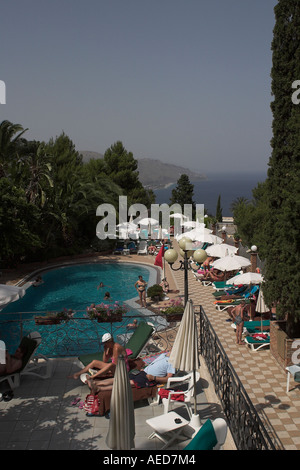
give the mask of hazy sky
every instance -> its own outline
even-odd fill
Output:
[[[272,41],[276,0],[45,0],[10,0],[1,2],[0,35],[1,44],[0,61],[0,79],[6,83],[6,104],[0,104],[0,121],[6,119],[30,129],[25,138],[47,141],[64,131],[73,141],[77,150],[88,150],[102,153],[119,139],[135,158],[147,157],[179,165],[205,173],[243,171],[252,172],[265,171],[271,153],[270,140],[272,136],[271,91]]]

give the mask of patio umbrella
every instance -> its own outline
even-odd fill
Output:
[[[210,246],[206,249],[206,253],[210,256],[220,258],[225,256],[228,251],[228,254],[233,253],[234,255],[237,251],[239,249],[231,245],[224,243],[220,243],[222,244],[218,244]]]
[[[270,311],[270,309],[266,304],[264,298],[262,289],[260,289],[259,294],[257,300],[256,307],[256,311],[259,313],[265,313]]]
[[[135,432],[134,409],[132,391],[124,358],[123,356],[119,356],[115,371],[113,388],[112,390],[110,408],[110,418],[109,429],[106,440],[106,443],[109,448],[116,450],[129,450],[135,447],[134,440]]]
[[[220,270],[221,271],[231,271],[240,269],[251,265],[251,262],[247,258],[233,254],[228,254],[230,255],[225,256],[214,261],[212,264],[213,267]]]
[[[226,284],[240,285],[241,284],[259,284],[263,282],[263,277],[261,274],[257,273],[248,272],[246,273],[240,274],[231,278],[232,279],[227,280]]]
[[[185,237],[189,238],[193,241],[198,241],[203,243],[218,244],[223,242],[223,239],[212,234],[207,232],[208,229],[204,228],[199,230],[195,229],[192,230],[176,236],[176,240],[178,241],[182,238]]]
[[[266,304],[264,298],[262,289],[260,288],[259,292],[255,309],[255,311],[262,314],[270,311],[270,309]],[[261,314],[261,331],[263,331],[263,318]]]
[[[26,291],[25,289],[21,287],[8,285],[4,284],[0,284],[0,307],[5,308],[3,307],[11,302],[17,301],[20,297],[21,298],[25,295]]]
[[[142,219],[139,222],[139,224],[144,226],[151,225],[158,225],[159,221],[155,219],[150,217],[150,218],[147,217]]]
[[[196,385],[196,377],[195,379],[196,370],[199,369],[199,361],[197,337],[197,329],[193,305],[190,299],[186,304],[183,316],[169,357],[169,361],[173,366],[176,369],[187,372],[193,372],[194,388],[194,413],[190,422],[190,426],[196,429],[200,427],[200,420],[199,415],[197,415],[196,391],[195,387]]]

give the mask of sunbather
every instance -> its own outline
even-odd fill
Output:
[[[166,278],[163,278],[161,283],[160,284],[161,288],[162,287],[164,293],[167,294],[168,294],[169,290],[169,283],[168,283]]]
[[[22,366],[22,360],[27,351],[24,347],[19,346],[13,355],[9,354],[7,350],[5,356],[5,364],[0,364],[0,376],[2,376],[6,374],[11,374],[14,372],[18,371]]]
[[[224,272],[214,269],[211,271],[209,271],[205,273],[202,279],[203,280],[219,281],[223,281],[224,279]]]
[[[247,316],[247,311],[245,306],[245,302],[244,299],[241,303],[232,309],[231,313],[235,322],[236,326],[236,340],[237,344],[241,345],[243,344],[242,337],[243,330],[244,326],[244,321],[246,320]]]
[[[175,371],[174,367],[169,363],[168,359],[169,353],[161,353],[155,360],[145,367],[145,364],[142,359],[136,359],[135,371],[128,372],[131,385],[140,388],[143,386],[148,386],[153,382],[161,384],[167,383],[167,380],[174,375]],[[114,381],[114,378],[105,379],[100,381],[94,380],[95,376],[87,377],[86,382],[90,388],[93,394],[103,391],[112,389]]]
[[[114,374],[119,355],[123,355],[128,369],[129,370],[128,356],[125,348],[118,343],[114,342],[114,340],[110,333],[107,333],[102,336],[102,342],[104,343],[104,347],[103,360],[94,360],[81,370],[69,377],[71,378],[78,379],[80,375],[89,371],[89,369],[99,369],[92,377],[93,379],[109,375],[113,376]],[[108,361],[111,359],[111,362]]]

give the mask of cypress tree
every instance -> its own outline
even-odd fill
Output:
[[[221,199],[221,195],[218,196],[216,211],[216,218],[218,222],[222,222],[222,214]]]
[[[265,223],[262,229],[262,240],[261,253],[265,259],[265,276],[266,282],[263,289],[266,302],[276,304],[277,317],[287,319],[287,332],[291,338],[300,336],[300,246],[299,230],[300,210],[300,183],[299,179],[300,155],[300,106],[292,102],[292,85],[295,80],[300,79],[300,0],[279,0],[274,9],[275,15],[275,26],[273,31],[272,52],[272,92],[274,99],[271,105],[273,116],[273,137],[271,141],[272,152],[269,162],[268,176],[266,182],[266,197],[267,205]]]

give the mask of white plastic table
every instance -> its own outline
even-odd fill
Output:
[[[182,437],[181,434],[185,426],[190,422],[183,418],[178,414],[172,410],[172,412],[166,413],[147,420],[146,419],[146,423],[155,431],[147,438],[151,439],[155,437],[159,438],[159,439],[165,443],[162,449],[166,449],[169,446],[178,438]]]

